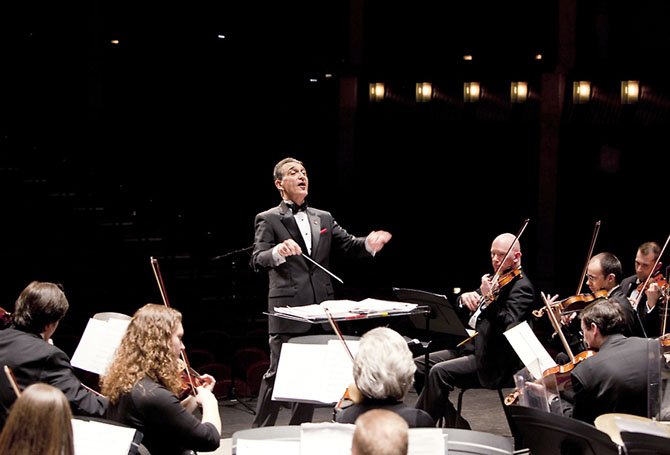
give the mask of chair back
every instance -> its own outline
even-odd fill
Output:
[[[560,415],[553,414],[524,406],[513,405],[507,407],[508,414],[513,423],[512,431],[518,444],[521,446],[516,449],[528,448],[531,453],[541,453],[545,455],[619,455],[619,446],[613,442],[607,434],[599,430],[594,426],[582,421]]]
[[[670,455],[670,438],[647,433],[621,431],[620,435],[625,447],[625,453],[628,455]]]

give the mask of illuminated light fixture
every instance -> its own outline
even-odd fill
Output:
[[[479,82],[464,82],[464,102],[477,102],[480,97],[480,87]]]
[[[633,104],[638,102],[639,96],[639,81],[631,80],[627,81],[621,81],[621,100],[622,104]]]
[[[539,61],[543,59],[543,55],[540,53],[539,53],[534,56],[535,61],[536,60]]]
[[[584,104],[589,102],[591,94],[591,83],[588,81],[574,81],[573,84],[573,102],[576,104]]]
[[[111,44],[116,45],[120,44],[120,41],[117,39],[111,39],[110,42]]]
[[[519,82],[511,82],[510,87],[510,99],[512,103],[522,103],[526,101],[528,94],[528,86],[527,82],[517,81]]]
[[[376,82],[378,83],[369,83],[369,95],[370,101],[377,102],[382,101],[385,97],[385,88],[384,83]]]
[[[432,84],[429,82],[420,82],[416,84],[416,102],[429,102],[432,98],[433,91],[432,88]]]
[[[470,54],[467,54],[463,55],[463,60],[467,61],[471,61],[473,60],[473,56]]]

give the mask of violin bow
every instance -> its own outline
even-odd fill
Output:
[[[565,349],[571,361],[574,361],[574,356],[570,348],[566,338],[561,329],[560,324],[552,310],[551,305],[548,300],[545,294],[541,292],[542,299],[547,309],[548,316],[550,320],[553,327],[558,334]]]
[[[638,294],[633,305],[634,308],[637,309],[637,307],[653,274],[653,273],[657,268],[661,258],[670,240],[670,235],[669,235],[655,262],[654,266],[645,281],[642,287],[642,291],[638,293]]]
[[[601,222],[599,219],[595,224],[589,249],[582,273],[579,282],[576,294],[574,295],[580,295],[582,290],[587,271],[588,265],[592,256],[596,240],[600,229]]]
[[[4,372],[17,398],[20,397],[21,393],[18,384],[14,375],[13,372],[9,366],[5,365],[4,366]]]
[[[158,260],[151,255],[150,260],[152,268],[163,302],[166,307],[171,308],[171,306],[168,300],[162,276],[158,262]],[[195,387],[193,384],[193,379],[191,373],[191,369],[184,348],[180,352],[180,356],[185,365],[185,370],[189,384],[190,384],[193,395],[196,395]]]

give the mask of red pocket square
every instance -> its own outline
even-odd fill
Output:
[[[320,230],[320,235],[322,235],[328,231],[326,230],[328,229],[324,228]]]

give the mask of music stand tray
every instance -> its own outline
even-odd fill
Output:
[[[397,299],[404,302],[413,303],[430,307],[430,317],[420,316],[413,315],[409,317],[415,327],[437,333],[441,335],[451,335],[457,338],[465,339],[470,336],[453,306],[445,295],[437,294],[421,290],[394,287],[393,290]]]

